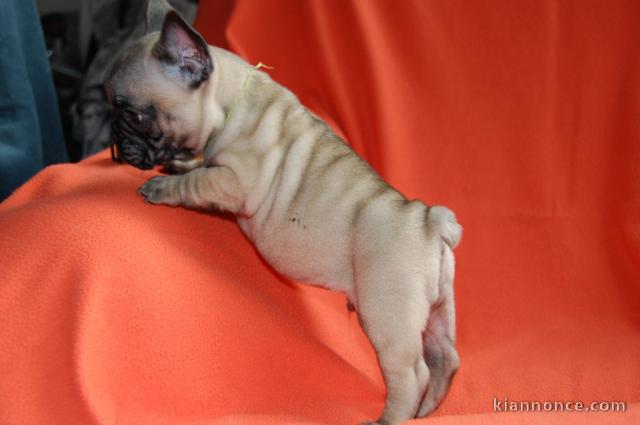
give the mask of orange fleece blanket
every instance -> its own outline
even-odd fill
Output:
[[[209,39],[221,40],[220,27],[209,23],[229,20],[226,32],[230,47],[253,63],[260,61],[276,68],[269,72],[331,123],[393,185],[410,197],[452,207],[466,230],[458,251],[457,294],[458,348],[463,362],[447,399],[433,417],[416,423],[455,424],[640,423],[640,54],[640,3],[629,1],[385,1],[265,1],[202,2],[197,26]],[[373,351],[342,295],[285,281],[271,272],[233,222],[209,214],[145,204],[135,190],[157,172],[113,164],[105,153],[78,164],[48,167],[0,205],[0,424],[263,424],[306,423],[347,424],[377,417],[383,407],[384,389]],[[626,413],[529,412],[507,413],[505,400],[540,402],[626,401]]]

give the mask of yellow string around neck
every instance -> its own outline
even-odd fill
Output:
[[[244,81],[240,93],[236,97],[230,109],[225,118],[225,125],[226,125],[234,111],[239,100],[244,94],[248,86],[249,81],[255,72],[256,71],[262,68],[271,70],[275,67],[271,67],[259,61],[249,72]]]

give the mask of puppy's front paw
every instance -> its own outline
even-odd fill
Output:
[[[177,185],[176,176],[156,176],[147,181],[137,192],[145,197],[145,202],[154,204],[177,205],[179,201],[177,194],[176,185]]]

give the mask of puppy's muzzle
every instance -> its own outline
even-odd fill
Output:
[[[144,170],[153,168],[156,165],[164,165],[175,159],[184,160],[192,158],[194,154],[189,150],[176,147],[165,139],[162,134],[156,137],[138,132],[132,128],[125,118],[117,115],[112,123],[111,142],[111,152],[112,160],[120,163],[125,162],[137,168]]]

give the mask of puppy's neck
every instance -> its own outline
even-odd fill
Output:
[[[205,120],[206,122],[202,132],[200,149],[204,149],[205,144],[222,132],[229,116],[242,92],[244,83],[256,69],[236,55],[223,49],[213,46],[209,46],[209,52],[213,60],[214,68],[211,78],[203,87],[202,96]]]
[[[213,82],[212,86],[216,103],[223,109],[226,115],[232,109],[242,91],[247,78],[252,74],[255,68],[239,57],[232,53],[216,47],[210,46],[210,51],[216,67],[213,74]]]

